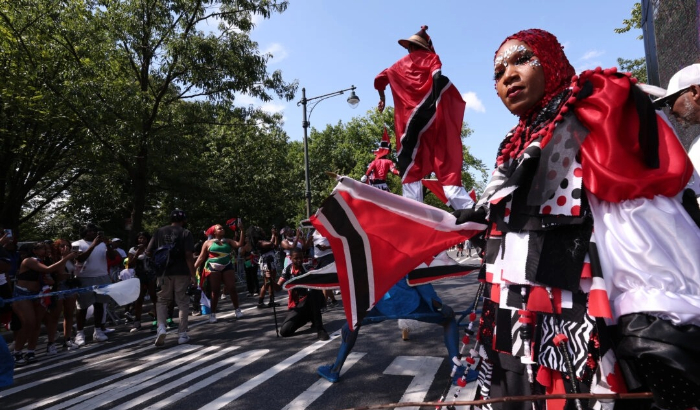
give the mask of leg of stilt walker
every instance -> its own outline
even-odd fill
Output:
[[[317,373],[322,377],[333,383],[335,383],[339,381],[340,372],[344,363],[354,346],[360,328],[359,324],[354,331],[350,331],[348,325],[344,324],[341,331],[341,344],[334,364],[321,366],[317,369]]]

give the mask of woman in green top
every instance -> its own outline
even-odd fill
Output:
[[[235,250],[244,245],[244,230],[242,226],[238,227],[241,233],[239,241],[235,241],[224,237],[224,229],[222,225],[214,225],[213,230],[214,238],[207,240],[204,244],[197,260],[195,263],[195,269],[204,263],[200,280],[200,285],[203,291],[210,298],[211,304],[211,311],[209,319],[210,324],[217,322],[216,315],[217,307],[221,292],[221,286],[222,280],[234,306],[236,319],[242,317],[242,313],[239,307],[238,295],[236,288],[236,280],[235,269],[232,261]]]

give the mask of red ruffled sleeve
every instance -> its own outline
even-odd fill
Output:
[[[597,73],[585,77],[594,85],[592,95],[575,103],[573,109],[578,119],[590,132],[581,147],[583,182],[587,189],[600,199],[611,202],[617,202],[640,197],[651,198],[656,195],[674,196],[684,188],[692,174],[693,168],[684,148],[670,125],[657,114],[659,142],[659,168],[655,169],[648,168],[645,164],[638,139],[639,125],[639,117],[633,100],[629,98],[630,87],[634,86],[626,76],[611,76]]]

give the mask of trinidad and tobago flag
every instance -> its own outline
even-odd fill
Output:
[[[347,321],[351,329],[361,322],[367,311],[371,309],[395,283],[420,265],[433,266],[437,255],[455,243],[468,239],[485,229],[486,225],[470,222],[456,226],[456,218],[449,213],[422,203],[371,187],[347,177],[339,176],[337,186],[310,221],[315,228],[328,239],[335,257],[338,280],[343,297]]]

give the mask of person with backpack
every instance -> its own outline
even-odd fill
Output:
[[[166,320],[168,316],[168,306],[173,300],[179,309],[178,344],[188,343],[189,339],[187,332],[189,309],[189,298],[187,292],[188,286],[196,282],[193,253],[194,249],[194,241],[191,232],[186,229],[187,219],[185,212],[176,208],[171,214],[171,224],[156,230],[147,248],[147,255],[151,256],[157,277],[157,302],[156,309],[158,326],[155,345],[159,347],[163,346],[166,336]]]

